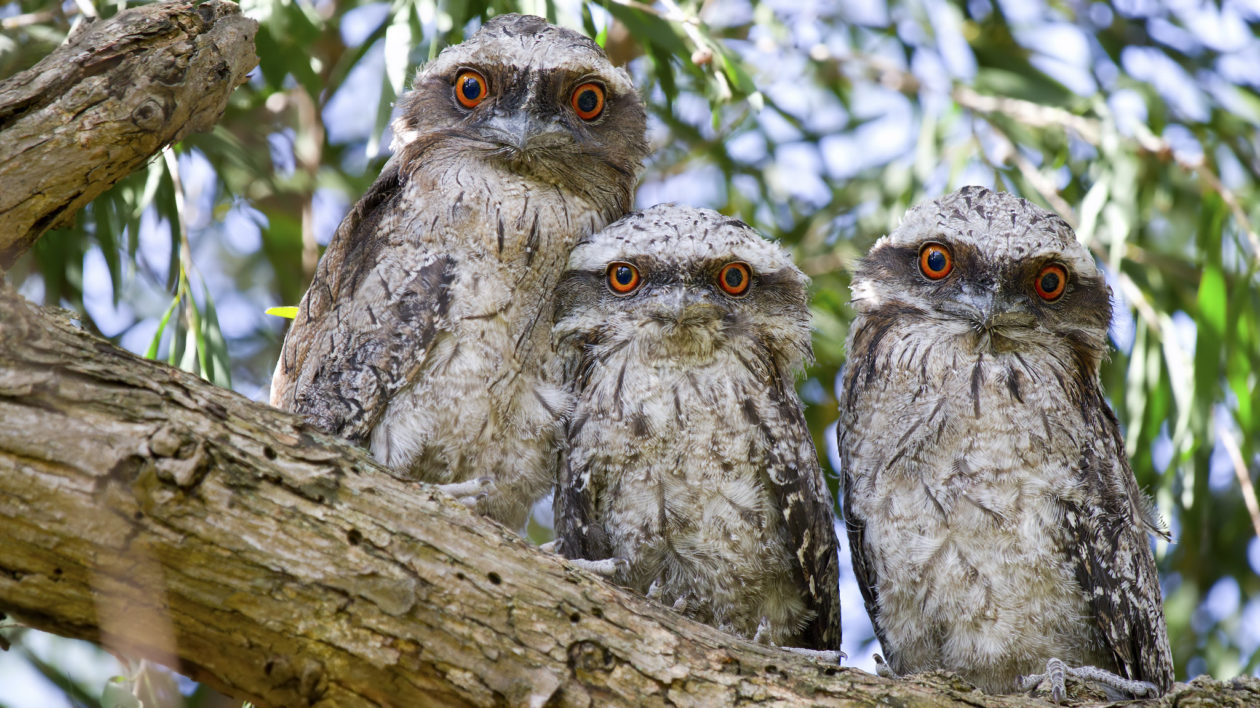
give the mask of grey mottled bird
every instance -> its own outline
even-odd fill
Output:
[[[478,503],[484,513],[519,528],[534,501],[553,483],[562,416],[569,400],[555,364],[549,338],[554,288],[574,243],[627,212],[646,148],[644,108],[626,72],[613,67],[594,41],[531,16],[507,15],[493,18],[464,43],[448,48],[419,71],[394,123],[393,155],[377,180],[342,222],[322,259],[288,335],[272,383],[272,404],[306,415],[319,428],[368,446],[379,461],[459,494],[474,493],[481,483],[492,483]]]
[[[554,337],[576,385],[577,402],[568,431],[568,450],[555,498],[558,550],[569,558],[619,559],[613,579],[702,621],[739,635],[784,646],[838,651],[841,635],[833,507],[793,385],[794,373],[811,353],[806,279],[784,251],[739,221],[705,209],[661,205],[628,216],[579,243],[558,289]]]
[[[855,573],[891,670],[899,674],[941,669],[957,672],[988,692],[1012,692],[1049,678],[1053,696],[1062,701],[1065,671],[1138,696],[1162,693],[1172,685],[1173,670],[1149,533],[1164,533],[1129,466],[1115,416],[1104,399],[1098,378],[1111,312],[1109,289],[1091,257],[1062,219],[1010,194],[969,187],[911,210],[900,227],[877,242],[855,272],[852,302],[857,314],[850,331],[838,426],[845,513]]]

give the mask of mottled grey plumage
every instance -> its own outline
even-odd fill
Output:
[[[494,18],[464,43],[449,48],[420,70],[394,124],[394,154],[378,179],[338,227],[289,332],[272,383],[272,404],[305,415],[321,429],[369,446],[376,459],[425,481],[451,484],[486,477],[495,483],[480,505],[484,512],[514,527],[522,524],[531,503],[553,482],[560,423],[568,401],[549,343],[554,288],[575,242],[624,214],[631,203],[637,172],[646,153],[644,110],[626,72],[611,66],[600,48],[589,39],[531,16],[508,15]],[[577,89],[592,82],[606,94],[601,113],[590,119],[579,117]],[[484,96],[468,78],[470,70],[482,78]]]
[[[576,384],[577,402],[568,431],[569,448],[556,495],[556,527],[559,551],[570,558],[627,560],[614,576],[616,581],[672,605],[689,616],[734,633],[788,646],[839,650],[841,633],[833,507],[793,385],[794,373],[811,353],[805,277],[792,263],[789,255],[742,223],[709,210],[663,204],[629,216],[578,244],[558,290],[554,338]],[[746,263],[751,274],[747,291],[737,297],[722,291],[717,280],[724,265]],[[617,261],[634,265],[642,281],[633,292],[618,296],[609,285],[609,266]]]
[[[1167,691],[1173,676],[1159,586],[1147,533],[1164,533],[1127,462],[1116,420],[1097,381],[1111,313],[1109,289],[1090,255],[1063,220],[1013,195],[971,187],[914,208],[899,228],[878,241],[857,269],[852,286],[856,317],[850,330],[838,429],[846,520],[855,572],[889,664],[897,674],[939,669],[956,671],[987,691],[1008,692],[1020,689],[1019,676],[1042,672],[1051,658],[1091,665]],[[919,261],[933,242],[952,253],[952,269],[937,280],[928,277],[944,260]],[[1053,265],[1062,266],[1067,285],[1059,297],[1047,300],[1059,284]]]

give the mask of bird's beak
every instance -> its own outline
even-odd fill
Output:
[[[485,125],[494,140],[518,153],[523,153],[533,148],[541,147],[558,142],[565,134],[564,126],[554,119],[541,118],[531,115],[526,111],[517,110],[493,115]]]
[[[706,292],[682,288],[672,288],[658,296],[656,304],[656,319],[680,326],[698,325],[717,320],[724,316],[725,312]]]
[[[1012,297],[989,288],[970,289],[966,288],[959,292],[953,300],[945,302],[942,307],[944,311],[970,319],[978,326],[986,330],[998,327],[1031,325],[1035,320],[1022,297]]]

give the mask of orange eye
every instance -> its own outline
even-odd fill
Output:
[[[465,71],[458,76],[455,82],[455,96],[459,103],[467,108],[473,108],[480,104],[486,97],[488,93],[486,81],[482,75],[474,71]]]
[[[615,294],[626,295],[636,290],[640,283],[640,274],[636,267],[626,262],[613,262],[608,267],[607,271],[608,285]]]
[[[573,92],[571,99],[572,107],[580,118],[587,121],[593,120],[599,117],[604,109],[605,95],[603,87],[597,83],[590,82],[579,85]]]
[[[938,280],[944,278],[952,271],[953,265],[952,255],[949,249],[943,244],[933,242],[924,245],[920,250],[919,259],[919,266],[923,275],[932,280]]]
[[[749,266],[742,262],[733,262],[724,266],[719,272],[717,280],[720,288],[729,295],[737,297],[746,293],[751,283],[751,272]]]
[[[1034,282],[1034,287],[1038,295],[1047,301],[1055,301],[1063,295],[1068,281],[1068,275],[1066,270],[1063,266],[1056,264],[1051,264],[1042,268]]]

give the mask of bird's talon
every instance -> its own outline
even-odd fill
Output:
[[[611,578],[619,572],[623,572],[628,569],[628,563],[625,559],[619,558],[607,558],[599,560],[577,559],[570,559],[569,562],[575,566],[598,575]]]

